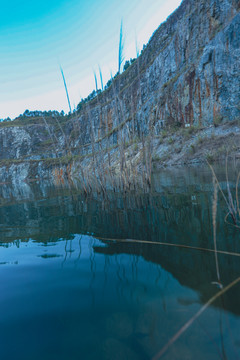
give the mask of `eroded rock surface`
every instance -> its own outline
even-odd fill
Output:
[[[216,125],[222,122],[236,122],[240,117],[240,0],[184,0],[179,8],[157,29],[137,60],[125,71],[116,77],[108,89],[102,92],[89,103],[76,113],[61,120],[61,124],[52,117],[47,126],[41,118],[22,123],[20,119],[11,123],[1,124],[0,131],[0,159],[14,161],[28,160],[37,161],[48,158],[67,157],[70,153],[74,155],[85,155],[101,149],[112,148],[122,139],[127,142],[150,132],[158,136],[164,126],[171,124],[177,124],[184,127],[192,125],[209,126]],[[6,175],[2,174],[1,178],[4,182]],[[60,167],[64,165],[59,161]],[[35,164],[35,168],[40,167]]]

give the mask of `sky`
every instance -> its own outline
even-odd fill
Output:
[[[0,119],[8,117],[14,118],[26,110],[55,110],[68,112],[69,110],[63,82],[60,70],[61,65],[65,76],[72,108],[76,107],[80,100],[88,95],[95,88],[94,71],[96,71],[100,88],[99,65],[102,72],[104,85],[117,71],[118,65],[118,50],[121,19],[123,23],[124,45],[124,54],[125,60],[136,57],[136,40],[140,51],[149,40],[152,34],[158,27],[180,4],[182,0],[49,0],[0,0],[1,9],[0,18]]]

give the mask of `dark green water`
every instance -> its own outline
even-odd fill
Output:
[[[96,194],[88,199],[80,195],[76,188],[54,188],[47,183],[29,185],[25,184],[1,185],[0,192],[0,359],[46,360],[52,359],[137,359],[141,360],[152,359],[176,333],[212,296],[220,291],[218,280],[225,287],[240,276],[240,256],[218,254],[219,275],[217,274],[216,259],[213,252],[163,245],[159,243],[178,244],[213,249],[212,216],[212,205],[213,191],[211,174],[208,168],[165,170],[155,175],[152,194],[133,193],[126,195],[110,193],[107,200]],[[210,305],[166,352],[161,359],[240,359],[240,282]],[[223,222],[228,209],[219,193],[217,220],[217,245],[219,250],[240,253],[240,230]],[[237,177],[237,170],[233,167],[229,170],[230,186],[234,195],[234,182]],[[217,173],[222,187],[226,189],[224,169],[217,167]]]

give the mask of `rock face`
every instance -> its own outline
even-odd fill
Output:
[[[11,126],[0,128],[0,144],[1,148],[0,153],[0,159],[20,159],[29,156],[33,158],[35,154],[42,150],[42,142],[47,139],[46,131],[44,126],[35,125],[35,126],[30,125],[28,126]]]
[[[126,140],[146,134],[151,130],[157,135],[166,124],[177,123],[181,125],[192,124],[205,126],[223,121],[230,122],[240,118],[240,0],[184,0],[179,8],[157,29],[137,60],[125,71],[114,79],[110,87],[95,98],[72,116],[68,117],[62,125],[65,135],[58,125],[53,126],[51,122],[50,135],[42,121],[31,125],[27,123],[23,126],[16,126],[15,122],[0,127],[0,159],[33,159],[37,160],[48,157],[56,157],[56,150],[63,155],[67,148],[71,148],[73,154],[93,152],[91,143],[95,142],[96,148],[100,145],[105,148],[117,143],[122,136]]]
[[[182,125],[191,124],[209,125],[222,120],[231,121],[240,117],[240,62],[239,58],[240,50],[240,2],[236,0],[184,0],[181,5],[155,33],[137,61],[133,63],[131,67],[115,80],[114,84],[91,104],[90,116],[96,140],[115,129],[124,128],[125,135],[145,133],[152,127],[157,134],[166,123],[177,122]],[[86,127],[83,126],[85,142],[90,142],[90,126]],[[86,114],[82,114],[80,118],[83,125],[86,121]]]

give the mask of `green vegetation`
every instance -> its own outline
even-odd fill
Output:
[[[64,111],[59,112],[55,110],[51,111],[37,111],[39,110],[34,111],[24,110],[26,111],[13,120],[9,118],[6,119],[1,122],[0,120],[0,127],[16,126],[20,126],[32,124],[37,124],[41,123],[41,121],[42,117],[43,117],[47,118],[50,122],[55,118],[64,119],[65,117]]]
[[[131,57],[130,60],[127,60],[124,65],[123,70],[124,71],[126,71],[136,60],[136,58],[132,59]]]
[[[52,139],[48,139],[46,140],[41,142],[42,145],[45,146],[52,145],[53,144],[53,140]]]
[[[21,159],[3,159],[1,160],[0,161],[0,167],[4,167],[4,166],[8,167],[15,164],[20,164],[25,162],[25,160]]]
[[[171,136],[168,140],[168,144],[170,145],[174,143],[174,140]]]
[[[192,126],[194,125],[190,126],[190,127],[186,129],[186,132],[190,135],[192,135],[198,132],[199,130],[200,129],[196,126]]]
[[[159,156],[160,155],[155,153],[152,158],[152,161],[155,162],[159,162],[161,159],[161,157]]]
[[[201,145],[205,142],[206,138],[202,136],[198,136],[196,145]]]
[[[192,155],[196,152],[196,148],[194,144],[191,144],[190,147],[190,154],[192,154]]]
[[[133,149],[134,152],[136,153],[138,150],[138,145],[139,144],[135,143]]]
[[[214,154],[212,152],[208,152],[206,155],[206,159],[211,165],[214,161]]]
[[[214,126],[216,127],[220,125],[223,121],[223,116],[221,115],[217,115],[216,117],[215,115],[214,122]]]
[[[164,139],[169,136],[169,132],[165,129],[161,131],[161,138]]]

